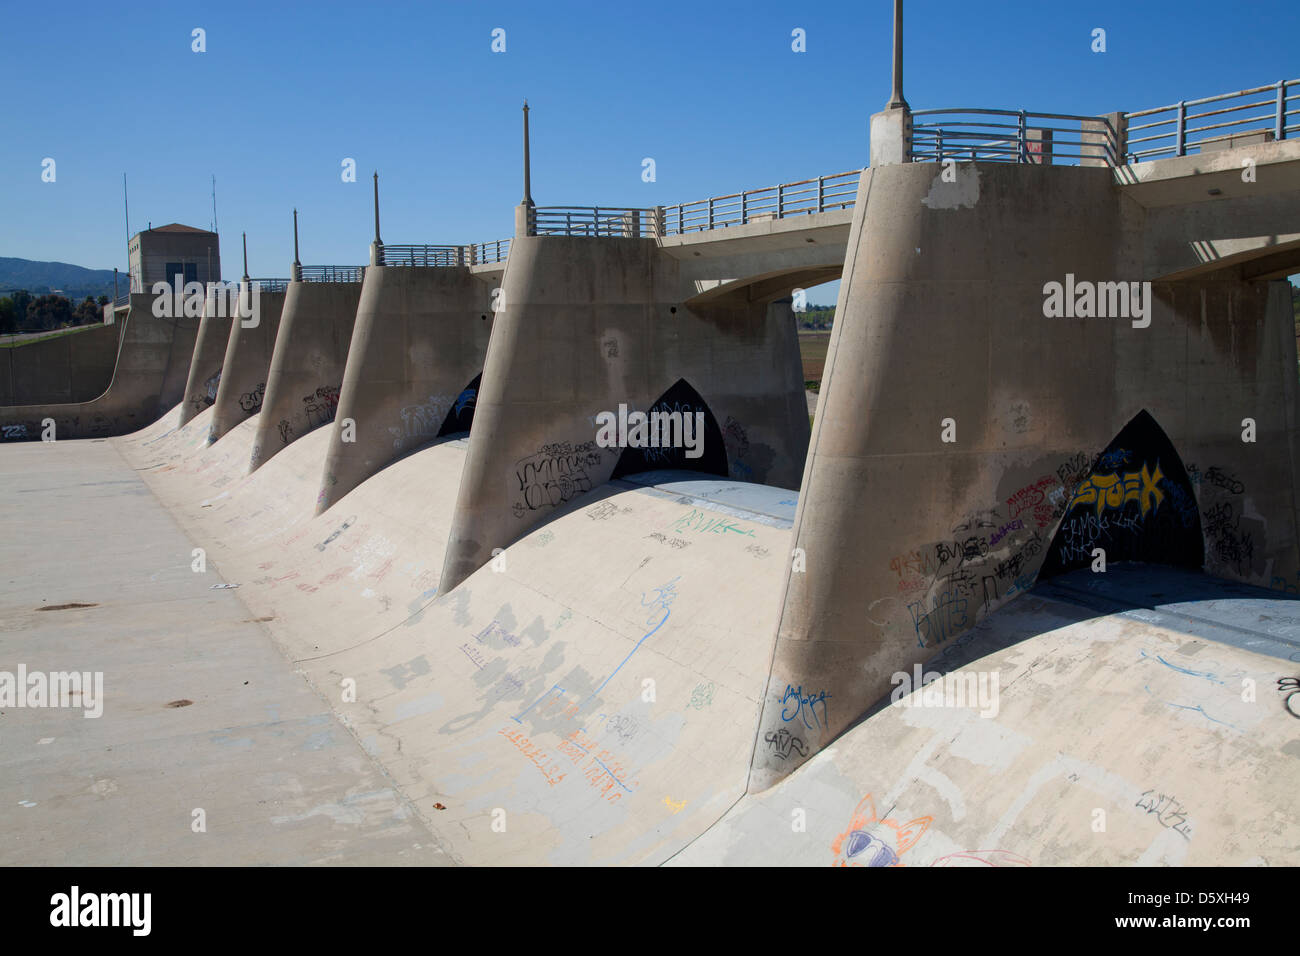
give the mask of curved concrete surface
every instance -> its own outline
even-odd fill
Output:
[[[0,348],[0,406],[6,406],[89,401],[102,393],[111,381],[124,325],[120,323],[92,327],[33,341],[19,340]]]
[[[318,499],[317,510],[323,512],[372,475],[403,455],[431,442],[444,432],[460,431],[473,414],[477,390],[467,391],[482,371],[492,325],[490,287],[472,276],[468,268],[371,267],[366,270]],[[345,435],[342,422],[354,423]]]
[[[793,493],[690,475],[638,476],[646,485],[617,481],[506,551],[503,569],[484,568],[446,597],[436,594],[438,540],[445,538],[466,443],[453,440],[410,455],[361,485],[327,514],[310,517],[312,466],[324,449],[324,431],[313,433],[253,475],[240,475],[241,448],[201,447],[201,418],[190,435],[160,427],[118,443],[175,513],[287,654],[334,706],[461,863],[747,863],[959,865],[1296,862],[1294,814],[1278,812],[1296,778],[1288,749],[1293,725],[1275,688],[1300,656],[1300,616],[1282,596],[1205,578],[1162,585],[1163,600],[1132,594],[1122,606],[1099,605],[1093,580],[1066,577],[980,623],[926,671],[999,674],[997,712],[980,719],[978,707],[886,707],[868,716],[781,785],[757,796],[744,794],[770,656],[770,637],[795,505]],[[786,730],[756,737],[765,751],[797,758],[828,702],[788,699]],[[251,438],[247,422],[229,440],[237,446]],[[1246,678],[1254,681],[1254,700],[1241,699]],[[341,700],[353,681],[357,700]]]
[[[780,732],[787,688],[830,700],[825,723],[810,733],[806,755],[833,739],[889,687],[891,673],[908,670],[1033,584],[1041,570],[1085,566],[1102,550],[1110,562],[1141,553],[1150,559],[1203,566],[1212,573],[1265,586],[1294,585],[1300,564],[1295,488],[1298,448],[1294,324],[1285,283],[1243,282],[1234,277],[1153,283],[1143,294],[1147,317],[1046,317],[1047,283],[1128,283],[1147,274],[1143,241],[1186,242],[1183,233],[1161,237],[1108,169],[963,162],[949,183],[940,164],[908,163],[864,171],[793,541],[806,556],[806,573],[789,572],[761,733]],[[800,763],[758,750],[751,787],[764,790]],[[1258,434],[1244,441],[1246,419]]]
[[[1007,866],[1043,865],[1295,865],[1300,859],[1300,825],[1293,798],[1300,762],[1294,714],[1278,689],[1278,678],[1294,678],[1300,665],[1300,605],[1271,592],[1184,572],[1120,565],[1100,576],[1083,570],[1045,585],[983,621],[924,669],[941,679],[882,705],[775,787],[749,796],[673,862],[694,865]],[[760,739],[759,746],[772,755],[798,753],[789,736],[810,736],[800,713],[786,735]],[[995,692],[987,698],[958,696],[973,687]]]
[[[791,492],[683,473],[651,473],[613,482],[519,542],[448,595],[434,591],[467,442],[450,440],[401,458],[318,516],[311,497],[329,434],[317,429],[250,475],[242,470],[257,418],[239,424],[221,444],[206,445],[210,408],[180,429],[172,416],[109,445],[65,446],[89,480],[118,480],[102,450],[115,448],[180,523],[186,538],[167,545],[182,600],[140,604],[134,630],[184,627],[168,618],[221,583],[244,614],[199,612],[218,634],[238,620],[262,629],[326,701],[392,790],[386,792],[336,735],[328,745],[343,761],[315,783],[318,811],[296,802],[288,813],[242,803],[250,835],[233,858],[254,863],[323,860],[321,844],[297,844],[287,829],[316,812],[335,820],[332,860],[418,862],[432,843],[462,863],[795,863],[811,865],[1289,864],[1298,863],[1292,714],[1277,685],[1300,665],[1300,614],[1294,599],[1200,576],[1115,565],[1106,575],[1068,574],[985,619],[925,668],[943,676],[974,674],[975,688],[998,695],[968,703],[920,695],[921,707],[879,706],[775,788],[745,795],[753,745],[794,760],[833,701],[791,695],[783,733],[759,730],[795,497]],[[116,788],[160,813],[198,805],[195,790],[212,788],[186,770],[165,794],[145,789],[146,767],[113,760]],[[239,736],[250,767],[320,745],[286,725],[249,723]],[[243,638],[229,645],[254,682],[288,694],[282,674]],[[303,772],[287,766],[257,783],[288,800]],[[227,719],[206,696],[185,712],[197,730]],[[53,805],[51,824],[104,812],[78,804]],[[63,786],[59,763],[32,780],[47,796]],[[132,859],[171,862],[182,849],[175,841]],[[137,740],[148,724],[107,724],[119,741]],[[206,549],[206,573],[188,571],[191,542]],[[9,852],[13,863],[45,859],[30,847]],[[295,701],[293,720],[322,721]],[[124,679],[105,658],[108,679]],[[135,570],[135,588],[152,586]]]
[[[502,287],[503,310],[497,315],[475,415],[475,436],[459,496],[441,587],[446,591],[486,564],[493,553],[543,526],[558,509],[591,494],[618,471],[625,449],[597,446],[596,415],[624,407],[645,412],[657,406],[706,416],[706,431],[695,464],[684,460],[681,448],[647,450],[645,457],[682,460],[674,465],[780,487],[797,485],[808,444],[809,426],[791,301],[721,299],[684,305],[683,265],[650,240],[533,236],[513,239]]]
[[[123,319],[120,344],[111,382],[101,395],[87,402],[0,407],[0,435],[6,440],[40,440],[45,419],[54,419],[57,440],[125,434],[156,421],[163,410],[173,407],[182,397],[199,322],[197,318],[156,318],[152,312],[154,297],[149,294],[131,294],[129,311]]]
[[[218,392],[223,362],[233,325],[237,320],[230,316],[229,295],[222,290],[210,289],[205,297],[204,312],[199,324],[180,411],[179,424],[183,426],[199,412],[215,403]]]
[[[209,442],[217,441],[238,424],[259,411],[263,400],[270,365],[285,300],[286,293],[261,291],[259,295],[259,317],[256,325],[246,326],[242,320],[233,322],[228,339],[208,437]]]
[[[361,283],[291,281],[288,286],[267,379],[249,464],[250,471],[255,470],[302,435],[334,420],[361,290]]]

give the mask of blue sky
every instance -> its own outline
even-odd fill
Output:
[[[532,109],[533,198],[540,205],[649,205],[675,203],[853,169],[867,164],[867,121],[889,98],[891,1],[714,3],[573,3],[529,3],[86,3],[9,5],[0,75],[7,105],[0,158],[0,255],[126,268],[121,174],[129,176],[132,231],[176,221],[207,228],[212,220],[211,176],[215,174],[225,276],[239,276],[239,232],[247,230],[252,275],[286,275],[292,258],[291,209],[299,208],[304,264],[363,264],[373,230],[369,172],[380,170],[382,233],[388,243],[463,243],[509,237],[521,187],[520,106],[526,97]],[[990,107],[1087,114],[1140,109],[1300,76],[1300,5],[1294,0],[1265,0],[1236,8],[1207,0],[973,3],[907,0],[904,92],[913,108]],[[1107,30],[1107,53],[1089,50],[1094,27]],[[357,161],[357,183],[340,181],[345,156]],[[791,30],[806,30],[807,53],[791,52]],[[641,182],[642,158],[655,158],[657,182]],[[41,182],[43,158],[56,159],[57,182]],[[205,29],[207,52],[191,52],[191,30]],[[491,52],[491,31],[506,29],[506,53]],[[835,301],[829,289],[811,301]]]

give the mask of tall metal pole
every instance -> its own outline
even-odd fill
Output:
[[[298,226],[296,207],[293,211],[294,227],[294,237],[295,255],[292,272],[293,271],[292,279],[300,280],[301,276],[301,264],[299,259]]]
[[[894,0],[893,48],[892,87],[891,99],[886,108],[891,109],[901,108],[909,109],[903,95],[903,4],[902,0]]]
[[[249,279],[247,263],[247,251],[246,232],[242,233],[243,253],[243,278],[246,282]]]
[[[524,195],[522,203],[528,206],[533,206],[533,201],[531,195],[530,176],[529,108],[526,99],[523,106],[523,136],[524,158]]]
[[[380,237],[379,197],[378,194],[378,175],[376,170],[373,177],[374,183],[374,208],[375,230],[375,243],[382,246],[382,241]]]

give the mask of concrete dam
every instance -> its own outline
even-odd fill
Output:
[[[0,857],[5,864],[764,865],[911,866],[1243,865],[1300,863],[1300,820],[1293,807],[1300,666],[1297,347],[1288,276],[1300,271],[1300,126],[1286,106],[1300,80],[1278,83],[1279,113],[1262,126],[1196,136],[1179,106],[1103,116],[911,110],[898,83],[891,105],[873,117],[866,168],[667,208],[542,207],[525,190],[511,238],[464,245],[388,245],[376,230],[365,266],[303,266],[295,256],[286,278],[241,278],[227,298],[206,290],[198,314],[159,318],[157,292],[133,288],[102,330],[17,348],[0,370],[0,502],[4,520],[1,672],[100,674],[103,691],[78,698],[102,716],[6,701],[0,784],[14,808]],[[810,426],[795,330],[793,292],[839,277],[842,283],[817,411]],[[700,421],[699,456],[674,445],[598,441],[599,417],[622,409]],[[189,840],[193,807],[222,840]]]

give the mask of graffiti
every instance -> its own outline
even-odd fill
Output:
[[[1208,469],[1204,475],[1204,480],[1232,494],[1239,495],[1244,493],[1244,484],[1235,477],[1226,474],[1216,466]]]
[[[516,475],[523,500],[521,504],[529,510],[536,510],[543,507],[553,507],[570,500],[580,493],[592,490],[592,482],[585,469],[600,464],[601,457],[593,440],[574,446],[568,442],[546,445],[535,454],[516,463]],[[520,503],[516,502],[515,514],[522,514]]]
[[[261,408],[265,390],[265,383],[259,383],[254,389],[241,395],[239,399],[239,404],[244,411],[251,413],[259,412]]]
[[[847,829],[836,837],[830,847],[835,856],[833,866],[880,867],[902,866],[901,857],[916,844],[932,822],[932,816],[919,817],[904,823],[878,816],[871,793],[867,794],[856,807]]]
[[[609,338],[602,341],[601,345],[607,358],[613,358],[618,357],[619,353],[618,348],[618,340],[614,338]]]
[[[663,799],[663,804],[669,808],[675,816],[687,805],[687,800],[676,801],[672,801],[669,796],[665,795]]]
[[[1187,821],[1186,810],[1173,796],[1160,793],[1158,797],[1152,796],[1154,790],[1148,789],[1139,798],[1135,805],[1149,814],[1155,814],[1160,825],[1178,832],[1186,839],[1190,839],[1190,825]]]
[[[1094,504],[1099,517],[1106,509],[1121,509],[1130,501],[1138,502],[1141,515],[1144,519],[1152,507],[1158,508],[1164,498],[1164,493],[1157,486],[1163,477],[1158,460],[1153,473],[1144,463],[1140,471],[1123,473],[1093,474],[1078,486],[1068,508],[1067,512],[1083,505]]]
[[[932,562],[928,554],[920,551],[910,553],[894,557],[891,561],[889,567],[901,577],[906,573],[925,575],[930,574],[937,570],[937,566]],[[938,564],[942,565],[946,561],[939,559]]]
[[[356,521],[355,515],[342,522],[344,523],[332,533],[323,541],[315,546],[316,550],[323,552],[329,544],[336,539]]]
[[[1119,467],[1129,462],[1131,453],[1127,449],[1118,448],[1104,452],[1098,458],[1098,467],[1112,471],[1118,471]]]
[[[793,735],[784,728],[767,733],[764,739],[770,751],[780,760],[785,760],[790,757],[792,753],[801,758],[806,756],[805,744],[801,738]]]
[[[1300,678],[1292,677],[1278,679],[1279,693],[1285,693],[1284,704],[1285,709],[1294,717],[1300,718],[1300,701],[1292,702],[1300,693]]]
[[[1205,547],[1189,475],[1168,437],[1146,410],[1135,415],[1097,457],[1097,469],[1077,484],[1038,575],[1040,581],[1092,563],[1100,546],[1107,562],[1134,561],[1198,568],[1204,563]]]
[[[658,541],[659,543],[667,545],[674,549],[680,549],[689,546],[691,542],[675,537],[669,538],[660,532],[652,532],[645,537]]]
[[[1092,468],[1092,462],[1088,455],[1082,452],[1076,454],[1058,467],[1056,473],[1058,479],[1063,486],[1072,487],[1078,484]]]
[[[405,406],[399,410],[399,414],[402,424],[400,428],[389,427],[388,432],[394,436],[393,445],[394,450],[399,449],[407,442],[413,439],[431,438],[437,435],[452,401],[451,395],[430,395],[424,403]]]
[[[289,419],[281,419],[278,425],[278,430],[283,444],[286,445],[291,442],[294,436],[294,430]]]
[[[475,407],[478,392],[478,388],[467,388],[458,396],[453,408],[452,414],[459,418],[466,409]]]
[[[999,528],[990,538],[989,543],[990,547],[994,546],[1009,532],[1015,530],[1023,530],[1025,526],[1022,519],[1017,519]]]
[[[1253,536],[1248,533],[1243,533],[1240,527],[1241,515],[1235,515],[1232,504],[1224,502],[1203,511],[1205,536],[1211,547],[1213,556],[1220,564],[1232,567],[1238,574],[1242,573],[1243,564],[1249,567],[1254,557]]]
[[[502,728],[498,733],[512,743],[542,774],[550,786],[554,786],[563,780],[567,774],[559,772],[560,768],[558,764],[549,761],[548,754],[521,732],[507,728]]]
[[[1054,510],[1048,498],[1049,489],[1054,488],[1058,483],[1058,478],[1049,475],[1041,477],[1034,482],[1020,489],[1007,499],[1008,517],[1015,520],[1023,513],[1032,509],[1032,516],[1039,528],[1043,528],[1053,520]]]
[[[696,685],[692,692],[689,705],[696,710],[701,710],[710,705],[713,701],[716,687],[714,683],[710,681],[706,681]]]
[[[620,508],[611,501],[606,500],[595,505],[585,511],[585,513],[590,520],[601,521],[606,520],[618,514],[631,514],[633,510],[629,507]]]
[[[27,427],[25,423],[19,423],[0,426],[0,439],[7,441],[14,440],[23,439],[28,436]]]
[[[494,620],[487,625],[483,630],[476,634],[474,639],[481,644],[487,644],[490,637],[499,636],[502,642],[513,647],[519,647],[520,639],[511,633],[498,622]]]
[[[623,741],[627,741],[636,736],[639,730],[639,726],[635,718],[627,715],[616,715],[607,721],[607,726]]]
[[[746,547],[746,552],[752,554],[757,558],[764,558],[770,553],[768,549],[759,545],[755,544]]]
[[[478,650],[468,643],[460,645],[460,649],[479,670],[486,666],[486,658]]]
[[[802,685],[796,688],[788,684],[780,702],[783,706],[781,720],[788,722],[797,717],[802,717],[802,721],[806,729],[820,729],[827,724],[827,708],[826,701],[832,697],[823,690],[815,696],[811,694],[804,694]],[[792,701],[794,706],[794,712],[790,714],[788,705]],[[817,710],[819,703],[821,707],[821,716],[819,721]]]
[[[906,605],[911,613],[919,648],[936,647],[963,629],[968,623],[968,601],[951,591],[940,594],[933,607],[925,611],[923,602],[913,602]],[[998,576],[1007,576],[1000,572]]]
[[[335,416],[339,399],[339,388],[331,386],[322,386],[317,388],[313,394],[303,397],[304,409],[309,427],[315,427],[333,422]]]
[[[698,533],[724,534],[733,533],[744,536],[754,537],[754,531],[737,524],[735,520],[728,517],[712,516],[700,509],[692,508],[690,512],[673,521],[669,527],[675,531],[694,531]]]

